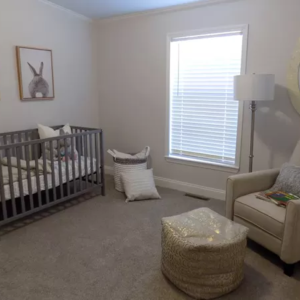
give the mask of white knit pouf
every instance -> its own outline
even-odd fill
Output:
[[[211,299],[219,297],[232,291],[240,285],[244,275],[244,260],[247,242],[246,239],[248,232],[247,228],[231,221],[207,208],[203,208],[179,215],[162,219],[162,270],[166,277],[176,286],[187,294],[197,299]]]

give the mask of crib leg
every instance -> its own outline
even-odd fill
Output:
[[[101,173],[101,177],[102,191],[102,196],[104,196],[106,195],[105,182],[105,174],[104,165],[105,167],[104,158],[104,137],[103,132],[102,130],[100,134],[101,152],[100,157]],[[99,179],[98,177],[97,179]]]
[[[293,276],[296,264],[288,264],[284,263],[283,266],[284,270],[284,274],[290,277],[292,277]]]
[[[105,181],[105,173],[103,168],[101,168],[101,185],[102,183],[101,192],[102,196],[106,196],[106,192]]]
[[[103,182],[102,185],[101,192],[102,196],[106,196],[105,182]]]

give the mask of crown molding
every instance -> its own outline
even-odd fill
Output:
[[[85,21],[90,22],[96,21],[99,22],[108,22],[140,17],[163,14],[168,13],[180,11],[188,10],[196,8],[210,6],[218,4],[234,2],[242,1],[244,0],[202,0],[190,3],[172,6],[170,7],[155,9],[150,10],[119,15],[97,19],[94,20],[76,12],[54,3],[48,0],[37,0],[44,4],[60,10],[73,16]]]
[[[163,8],[155,9],[144,11],[132,13],[118,15],[109,17],[101,18],[96,21],[101,22],[107,22],[121,20],[138,17],[148,16],[162,14],[180,11],[188,10],[201,7],[210,6],[218,4],[234,2],[242,1],[244,0],[202,0],[194,2],[185,4],[184,4]]]
[[[37,0],[40,2],[47,5],[52,7],[56,9],[58,9],[75,17],[88,22],[93,22],[93,20],[81,14],[77,13],[72,10],[66,8],[52,2],[48,0]]]

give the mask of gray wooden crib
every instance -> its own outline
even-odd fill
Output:
[[[34,129],[12,132],[0,133],[0,226],[7,224],[29,215],[92,191],[97,188],[101,188],[101,192],[104,197],[105,193],[104,162],[103,137],[103,133],[101,129],[97,129],[71,126],[72,134],[64,135],[47,139],[39,139],[38,129]],[[73,159],[62,157],[61,151],[55,151],[55,144],[68,144],[72,152],[76,151],[77,155]],[[45,154],[46,147],[49,149],[47,158]],[[55,130],[63,126],[53,126]]]

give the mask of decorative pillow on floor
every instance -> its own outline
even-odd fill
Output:
[[[270,190],[277,191],[281,191],[294,194],[294,195],[299,196],[300,196],[300,167],[286,163],[281,168],[279,176],[278,176],[274,186]]]
[[[152,169],[148,170],[139,170],[126,172],[121,174],[121,178],[127,198],[126,202],[140,200],[161,199],[156,188],[153,176],[153,170]]]

